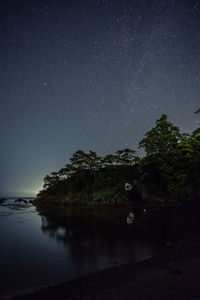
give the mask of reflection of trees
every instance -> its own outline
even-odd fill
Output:
[[[128,226],[126,223],[126,213],[123,214],[108,216],[100,214],[94,216],[90,215],[84,216],[71,216],[60,218],[47,217],[43,216],[41,217],[42,223],[42,231],[58,241],[64,243],[69,249],[71,258],[77,265],[82,266],[86,260],[95,266],[101,257],[102,261],[108,259],[111,261],[116,261],[117,259],[130,260],[134,260],[134,256],[138,253],[140,247],[141,253],[146,252],[152,247],[151,242],[145,240],[142,234],[138,234],[133,226]]]
[[[193,234],[199,233],[200,213],[200,205],[179,205],[177,204],[173,206],[154,207],[151,211],[151,213],[147,213],[144,218],[141,219],[141,224],[138,224],[139,229],[143,228],[143,233],[145,236],[165,242],[170,240],[173,241],[186,238]]]
[[[90,216],[85,216],[61,218],[53,218],[41,216],[42,224],[42,231],[52,237],[68,246],[72,258],[76,263],[81,264],[87,259],[95,263],[96,259],[99,254],[104,255],[111,258],[116,257],[118,248],[129,248],[133,250],[134,240],[130,235],[132,235],[132,230],[127,231],[127,227],[125,223],[121,225],[118,220],[108,219],[107,220]],[[127,235],[130,237],[129,239]]]
[[[146,255],[154,253],[155,247],[168,241],[184,237],[186,233],[191,234],[191,231],[197,230],[199,222],[199,214],[195,208],[187,207],[177,207],[175,208],[165,208],[161,209],[157,208],[152,209],[146,212],[141,212],[134,211],[136,216],[134,224],[130,226],[126,224],[126,214],[108,216],[101,214],[95,216],[89,215],[71,216],[59,218],[41,216],[42,226],[42,231],[58,241],[63,243],[69,250],[73,263],[80,267],[88,262],[95,266],[99,262],[100,256],[103,260],[110,259],[110,261],[118,259],[131,260],[138,259],[139,253]]]

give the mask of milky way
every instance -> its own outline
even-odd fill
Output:
[[[133,1],[123,0],[54,1],[20,0],[22,1],[1,1],[1,48],[0,52],[1,68],[1,101],[0,105],[1,133],[1,147],[0,152],[1,168],[0,195],[33,195],[41,188],[43,176],[64,166],[74,151],[81,149],[85,151],[91,149],[102,155],[127,147],[137,150],[138,144],[147,130],[151,129],[156,120],[164,113],[168,114],[169,120],[179,126],[182,132],[190,132],[198,126],[198,115],[193,114],[200,105],[200,8],[199,1]]]

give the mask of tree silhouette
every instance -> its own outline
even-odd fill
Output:
[[[166,153],[174,148],[178,143],[180,141],[184,138],[182,136],[180,133],[179,128],[171,123],[171,122],[167,121],[167,115],[163,114],[160,119],[156,120],[156,125],[149,131],[145,134],[145,138],[142,139],[139,144],[139,147],[144,149],[147,155],[157,155]]]
[[[130,150],[132,149],[124,148],[126,149],[118,150],[116,153],[116,163],[120,165],[125,165],[123,166],[127,165],[131,166],[136,165],[134,164],[138,161],[138,157],[136,155],[136,151],[134,150]]]

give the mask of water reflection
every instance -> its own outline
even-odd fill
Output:
[[[162,209],[158,208],[144,209],[139,209],[128,213],[128,217],[133,219],[127,225],[127,212],[115,212],[109,213],[104,211],[91,214],[86,214],[72,215],[64,217],[59,217],[41,216],[42,225],[41,228],[43,233],[63,244],[67,247],[70,254],[70,258],[74,264],[82,265],[88,261],[98,264],[100,263],[99,259],[117,263],[131,261],[137,261],[156,254],[160,248],[172,241],[185,237],[199,230],[199,208],[187,207],[166,207]]]
[[[132,224],[134,220],[135,216],[133,212],[131,211],[130,211],[127,217],[127,224]]]
[[[97,214],[88,215],[70,216],[59,218],[48,217],[43,215],[41,217],[42,224],[41,228],[44,234],[46,234],[50,237],[56,239],[56,241],[63,243],[68,249],[70,257],[74,264],[81,266],[89,261],[96,265],[100,265],[102,260],[110,263],[119,263],[140,260],[155,254],[157,247],[160,243],[160,239],[154,238],[151,239],[147,238],[145,232],[141,233],[135,225],[131,226],[127,225],[126,220],[126,213],[119,215],[102,212]]]
[[[0,291],[0,296],[26,288],[32,288],[55,283],[118,264],[136,261],[155,255],[163,248],[177,240],[200,232],[200,211],[199,206],[149,207],[137,208],[114,208],[110,210],[97,209],[99,211],[71,211],[66,213],[57,209],[51,212],[37,212],[31,204],[15,203],[13,199],[0,204],[0,234],[1,240],[0,263],[2,271]],[[127,217],[131,211],[135,215],[132,224],[127,224]]]

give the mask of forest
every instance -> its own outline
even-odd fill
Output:
[[[43,190],[38,193],[36,201],[39,205],[49,206],[54,205],[66,206],[73,205],[77,206],[94,205],[124,205],[128,203],[128,199],[124,187],[127,182],[135,186],[141,195],[144,201],[168,201],[172,200],[179,201],[192,201],[200,199],[200,128],[198,128],[191,133],[181,133],[179,127],[168,121],[168,116],[164,114],[155,122],[155,126],[145,134],[143,139],[139,143],[139,147],[145,151],[145,155],[142,157],[137,156],[136,151],[127,148],[118,151],[114,154],[108,154],[104,157],[97,156],[97,153],[91,150],[87,153],[81,150],[76,151],[66,165],[57,172],[52,172],[44,178]],[[200,113],[199,109],[194,113]]]

